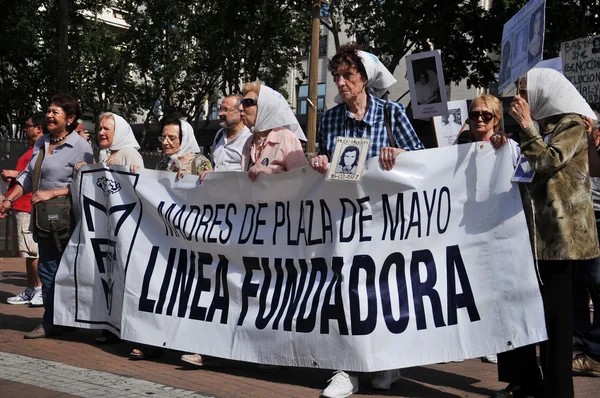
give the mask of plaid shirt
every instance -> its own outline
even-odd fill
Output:
[[[353,138],[367,138],[371,139],[368,158],[379,156],[381,148],[391,146],[384,119],[384,106],[386,101],[377,98],[368,93],[369,99],[369,105],[367,111],[362,120],[357,120],[352,117],[345,103],[340,104],[322,114],[318,133],[319,153],[326,155],[330,158],[335,148],[337,136]],[[416,134],[405,113],[404,106],[399,103],[389,101],[388,106],[392,131],[396,142],[396,147],[410,151],[424,148]]]

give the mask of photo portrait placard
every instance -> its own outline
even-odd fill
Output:
[[[545,25],[545,0],[531,0],[520,10],[504,25],[501,46],[500,69],[498,79],[500,93],[535,66],[542,60]]]
[[[459,135],[464,124],[468,118],[467,100],[447,101],[447,115],[439,116],[435,116],[433,119],[435,134],[438,148],[439,147],[454,145]]]
[[[428,118],[440,115],[446,115],[448,111],[447,105],[445,81],[444,80],[440,50],[433,51],[413,54],[406,56],[406,62],[413,116],[416,118]]]
[[[370,144],[370,139],[356,138],[338,137],[327,176],[327,180],[344,181],[360,181]]]

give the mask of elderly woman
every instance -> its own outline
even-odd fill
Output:
[[[165,117],[162,122],[162,135],[159,137],[165,157],[157,164],[156,170],[170,171],[177,173],[177,179],[181,179],[185,174],[201,175],[203,171],[212,170],[212,166],[210,162],[206,157],[199,153],[200,149],[194,134],[192,126],[184,120],[174,117]],[[130,359],[137,360],[144,360],[158,357],[164,355],[164,350],[159,347],[155,347],[144,345],[133,349],[129,356]]]
[[[194,134],[193,128],[187,121],[174,117],[168,117],[162,120],[162,135],[158,138],[162,145],[162,149],[165,156],[156,166],[156,170],[170,171],[178,173],[176,178],[180,179],[183,174],[187,174],[200,175],[204,171],[212,169],[212,165],[208,159],[200,153],[200,149]]]
[[[129,166],[131,171],[135,172],[139,167],[143,168],[144,164],[143,159],[138,151],[140,146],[134,135],[130,125],[119,115],[109,112],[104,112],[99,117],[98,145],[101,149],[99,155],[99,162],[105,166],[116,165],[120,165]],[[102,335],[95,339],[97,344],[107,344],[119,342],[120,338],[108,330],[103,330]]]
[[[522,347],[499,355],[499,380],[511,383],[508,387],[495,393],[493,397],[542,396],[573,397],[572,362],[573,307],[572,294],[572,274],[575,261],[594,258],[600,255],[594,217],[588,168],[588,154],[586,130],[581,115],[597,118],[573,85],[560,73],[551,69],[540,68],[531,70],[526,77],[520,79],[519,95],[515,96],[511,105],[510,113],[522,128],[521,151],[536,174],[531,184],[524,184],[524,207],[539,274],[548,340],[541,344],[541,362],[543,378],[537,365],[535,345]],[[538,129],[534,120],[540,124]]]
[[[106,112],[99,116],[99,122],[100,128],[98,132],[98,143],[100,147],[99,162],[106,166],[117,165],[144,167],[143,159],[139,153],[140,146],[134,135],[130,125],[120,116],[110,112]]]
[[[469,107],[468,122],[471,141],[476,142],[482,141],[491,142],[492,146],[497,149],[501,147],[504,143],[509,143],[515,162],[520,153],[518,145],[515,141],[506,138],[500,131],[502,116],[502,106],[498,98],[487,94],[481,94],[473,99]]]
[[[402,152],[424,148],[407,117],[402,104],[395,102],[387,102],[379,98],[397,80],[374,55],[364,51],[355,43],[350,43],[343,46],[330,61],[328,66],[338,90],[339,95],[334,100],[340,104],[323,113],[318,131],[319,155],[310,160],[311,167],[319,173],[325,174],[329,167],[329,163],[337,142],[337,137],[370,138],[370,145],[366,158],[378,157],[384,170],[390,170],[395,166],[396,157]],[[359,389],[359,374],[339,370],[335,372],[328,385],[322,393],[323,397],[348,397]],[[392,384],[400,378],[400,372],[397,368],[377,373],[371,382],[372,388],[385,390],[390,389]],[[386,113],[389,118],[389,130],[386,124]]]
[[[339,93],[334,100],[340,104],[322,113],[318,134],[319,155],[311,159],[310,164],[313,169],[323,174],[327,172],[332,153],[333,155],[338,137],[367,138],[371,140],[367,158],[378,157],[384,170],[391,170],[399,153],[424,148],[406,115],[403,105],[396,102],[387,102],[377,97],[385,92],[397,80],[374,55],[364,51],[356,43],[350,43],[341,47],[339,52],[331,59],[328,66],[335,82]],[[390,130],[386,128],[385,113],[389,114]]]
[[[34,191],[30,202],[34,205],[58,197],[70,196],[70,185],[73,179],[74,166],[79,162],[93,163],[93,154],[91,146],[82,137],[73,132],[77,124],[76,121],[81,115],[79,103],[73,96],[66,94],[58,94],[53,97],[46,113],[47,129],[50,133],[39,138],[35,145],[32,158],[27,168],[16,180],[18,184],[12,192],[0,206],[0,213],[4,213],[11,207],[13,202],[24,194],[32,191],[37,184],[38,189]],[[53,324],[54,280],[62,255],[62,247],[66,246],[66,241],[60,243],[60,248],[54,239],[38,241],[39,253],[38,273],[42,284],[42,293],[45,312],[43,316],[43,323],[31,332],[25,334],[25,338],[40,338],[49,337],[59,332]],[[41,169],[38,181],[34,181],[34,171],[39,157],[41,161]],[[44,155],[40,158],[42,147]]]
[[[244,96],[240,104],[241,119],[245,125],[253,131],[253,136],[249,138],[242,152],[242,166],[244,171],[248,171],[249,178],[254,182],[260,173],[276,174],[308,165],[299,140],[307,140],[295,116],[286,100],[277,92],[255,80],[255,82],[245,84],[243,92]]]

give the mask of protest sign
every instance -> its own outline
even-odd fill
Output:
[[[545,0],[531,0],[520,10],[504,25],[501,46],[501,62],[499,75],[498,79],[499,83],[499,92],[502,92],[519,78],[541,61],[543,53],[543,48],[545,24]]]
[[[258,363],[366,371],[377,371],[483,356],[546,339],[542,304],[518,187],[510,182],[513,161],[508,145],[496,151],[488,142],[401,153],[392,171],[382,170],[376,157],[368,160],[360,183],[329,181],[308,167],[276,175],[262,175],[252,183],[245,172],[210,173],[201,185],[194,175],[176,182],[175,173],[141,170],[138,176],[118,167],[85,166],[72,185],[77,211],[82,217],[63,256],[56,278],[54,322],[61,325],[109,329],[127,340],[189,352]]]
[[[446,116],[436,116],[433,118],[434,126],[438,147],[449,146],[455,144],[460,133],[462,126],[468,119],[468,109],[466,100],[459,100],[455,101],[451,101],[447,103],[448,111]]]
[[[446,91],[441,60],[441,56],[438,50],[426,52],[411,54],[406,57],[407,72],[409,79],[409,85],[413,114],[414,118],[427,118],[439,115],[447,115],[447,106]]]
[[[327,180],[352,181],[360,181],[368,152],[370,143],[370,139],[358,138],[338,137],[333,155],[331,161],[332,167],[329,168],[327,175]]]
[[[596,36],[584,38],[561,43],[561,57],[563,61],[563,73],[576,88],[585,100],[591,104],[600,102],[600,35]]]

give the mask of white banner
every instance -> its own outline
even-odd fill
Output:
[[[546,339],[542,305],[518,187],[510,182],[513,159],[507,146],[495,152],[488,142],[401,153],[392,172],[382,171],[376,158],[368,161],[360,183],[329,181],[309,168],[276,175],[262,175],[253,184],[244,173],[211,173],[201,186],[196,177],[188,176],[176,183],[174,173],[143,170],[137,176],[120,169],[105,169],[98,165],[84,167],[71,187],[82,218],[63,257],[56,279],[55,322],[60,325],[111,329],[127,340],[230,359],[271,364],[365,371],[399,368],[475,357],[503,351]]]

